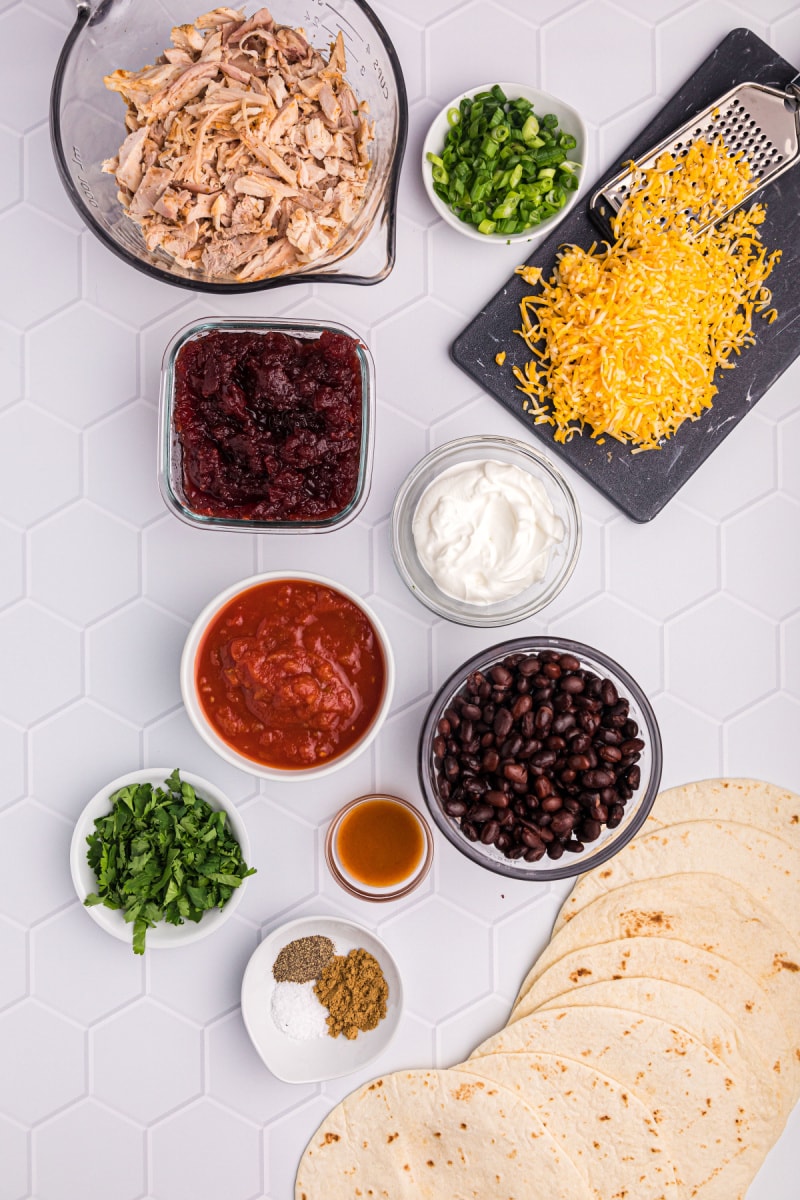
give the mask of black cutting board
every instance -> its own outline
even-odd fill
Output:
[[[756,344],[742,351],[734,370],[717,372],[714,405],[698,422],[685,421],[678,433],[660,449],[632,455],[629,448],[608,438],[601,447],[585,433],[563,446],[555,442],[551,425],[535,426],[522,409],[523,394],[518,391],[509,367],[515,363],[522,366],[529,356],[522,340],[511,332],[519,326],[519,300],[531,290],[516,274],[486,305],[450,347],[454,361],[525,424],[527,429],[546,444],[547,453],[561,457],[635,521],[650,521],[675,494],[800,353],[800,163],[757,195],[768,205],[762,240],[768,249],[782,248],[784,255],[768,281],[780,316],[770,325],[755,318]],[[797,74],[796,70],[750,30],[736,28],[726,37],[625,152],[598,180],[598,185],[616,173],[627,159],[636,158],[738,83],[753,81],[783,87]],[[527,261],[542,268],[547,279],[553,273],[560,245],[573,242],[587,248],[600,237],[588,214],[584,198]],[[494,364],[495,355],[501,347],[508,352],[503,369]]]

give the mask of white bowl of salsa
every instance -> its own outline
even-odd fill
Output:
[[[189,718],[204,741],[226,761],[254,775],[271,780],[306,780],[329,774],[351,762],[371,744],[389,713],[394,687],[394,661],[387,635],[377,616],[362,599],[344,585],[317,574],[305,572],[272,572],[252,576],[222,591],[200,613],[188,635],[181,660],[180,677],[182,696]]]

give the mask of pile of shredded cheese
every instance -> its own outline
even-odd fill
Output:
[[[762,204],[739,210],[717,227],[694,232],[743,199],[751,188],[750,168],[741,155],[730,155],[720,137],[712,144],[700,140],[680,159],[665,153],[651,169],[636,170],[630,194],[614,220],[615,243],[586,251],[576,246],[565,247],[550,282],[543,281],[540,268],[517,269],[528,284],[542,284],[540,291],[521,300],[521,335],[534,356],[523,368],[513,367],[526,410],[536,422],[555,425],[555,440],[564,443],[587,426],[602,445],[604,434],[642,450],[658,448],[686,419],[695,420],[713,403],[716,368],[733,368],[730,356],[756,340],[751,323],[755,312],[771,321],[778,317],[765,282],[781,252],[766,253],[757,231],[766,214]]]

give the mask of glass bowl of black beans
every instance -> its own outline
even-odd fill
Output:
[[[628,672],[604,653],[581,643],[554,637],[529,637],[500,643],[471,658],[445,682],[429,708],[420,738],[419,778],[433,821],[452,844],[475,863],[507,877],[544,881],[573,877],[607,861],[632,839],[648,816],[658,792],[662,766],[661,740],[655,714],[644,692]]]

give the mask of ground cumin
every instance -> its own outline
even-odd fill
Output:
[[[345,956],[333,956],[322,971],[314,987],[315,994],[329,1012],[327,1022],[329,1035],[335,1037],[342,1033],[349,1040],[355,1039],[359,1031],[373,1030],[385,1016],[389,989],[378,961],[365,949],[353,949]]]

